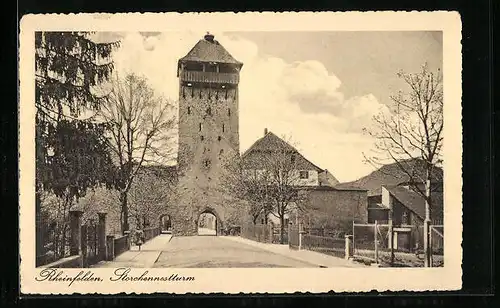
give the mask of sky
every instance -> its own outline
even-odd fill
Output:
[[[213,33],[218,41],[238,60],[244,63],[241,73],[239,86],[240,152],[244,151],[263,135],[265,128],[279,136],[288,136],[305,157],[322,168],[327,169],[341,182],[356,180],[374,170],[373,166],[364,162],[363,155],[373,149],[373,140],[361,130],[373,126],[372,117],[380,112],[390,113],[391,104],[390,95],[406,89],[405,85],[396,75],[397,71],[417,72],[426,61],[431,69],[442,68],[442,32],[351,32],[340,32],[235,32]],[[178,100],[178,80],[176,76],[177,60],[185,55],[206,33],[190,32],[134,32],[120,33],[96,33],[96,41],[121,40],[121,47],[112,54],[116,70],[120,75],[132,72],[145,76],[157,93],[173,101]]]

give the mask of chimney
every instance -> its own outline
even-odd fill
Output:
[[[265,137],[268,133],[268,129],[266,127],[264,130],[264,135]]]
[[[214,41],[214,35],[209,33],[208,31],[207,33],[204,37],[205,40],[213,43]]]

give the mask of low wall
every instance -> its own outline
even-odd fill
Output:
[[[115,257],[130,249],[130,246],[129,235],[125,235],[114,239],[114,253],[113,257]]]

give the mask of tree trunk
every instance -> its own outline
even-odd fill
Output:
[[[424,265],[426,267],[431,267],[432,257],[431,245],[430,240],[430,234],[431,212],[430,206],[431,194],[431,164],[427,163],[426,173],[425,194],[425,209],[424,232],[424,254],[425,252]]]
[[[120,192],[120,196],[121,210],[123,219],[122,224],[122,235],[125,231],[129,231],[128,214],[128,201],[127,196],[128,198],[127,192]]]
[[[285,234],[285,222],[284,213],[280,213],[280,244],[284,244],[285,242],[285,238],[284,240]]]

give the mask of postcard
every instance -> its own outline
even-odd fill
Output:
[[[384,12],[219,13],[71,14],[24,15],[20,23],[19,56],[20,90],[19,113],[20,288],[22,294],[42,294],[261,293],[459,290],[462,284],[462,231],[461,20],[458,12]]]

